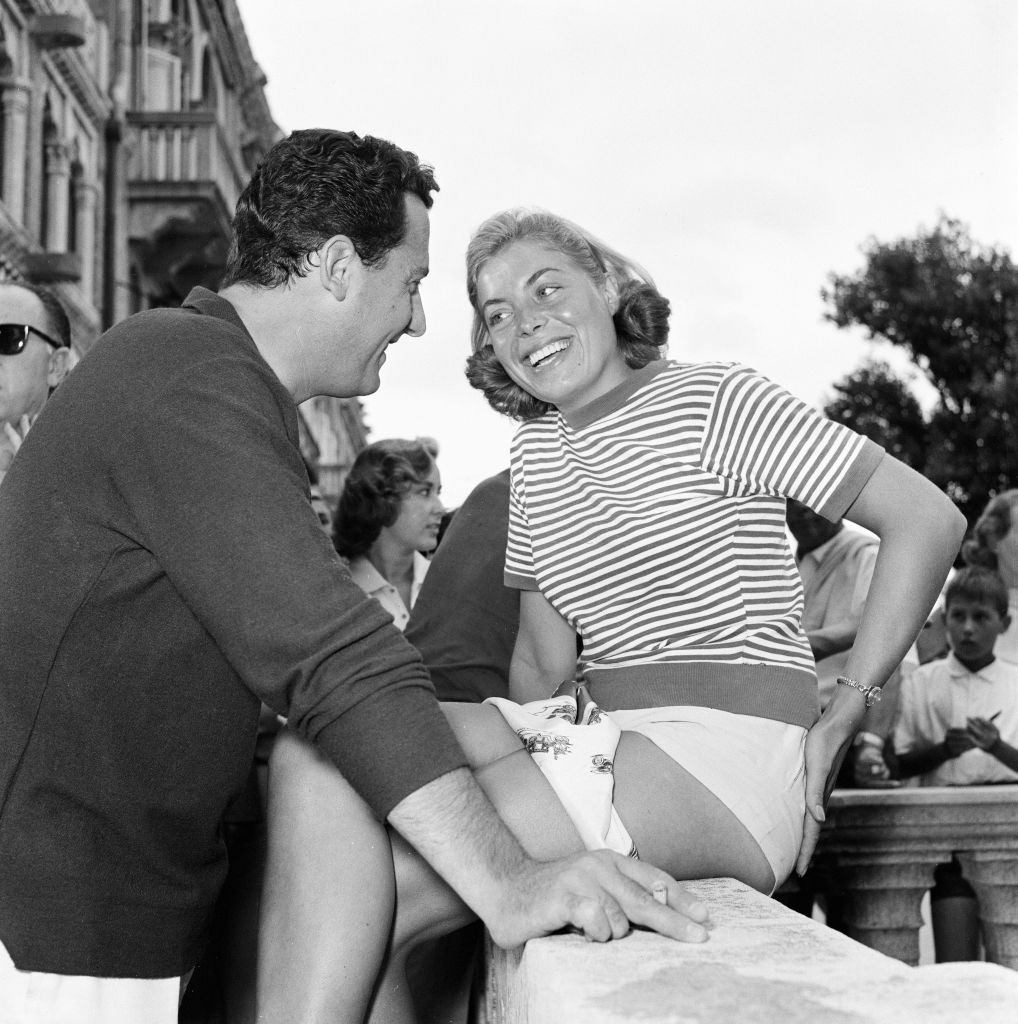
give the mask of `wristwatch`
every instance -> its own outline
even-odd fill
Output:
[[[878,685],[871,686],[867,686],[851,678],[842,676],[838,676],[836,680],[837,684],[850,686],[858,690],[864,694],[865,700],[865,706],[869,708],[882,698],[882,686]]]

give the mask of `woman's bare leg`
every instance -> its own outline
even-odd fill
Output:
[[[387,831],[329,761],[291,731],[283,731],[276,740],[270,764],[268,853],[259,932],[258,1017],[259,1024],[359,1024],[364,1020],[391,931],[396,891]]]
[[[761,849],[746,828],[726,805],[643,734],[623,731],[614,762],[614,805],[636,844],[642,859],[668,872],[679,880],[712,877],[733,877],[763,892],[770,892],[774,884],[773,872]]]

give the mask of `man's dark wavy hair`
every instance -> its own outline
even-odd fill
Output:
[[[405,194],[416,195],[429,209],[433,202],[432,191],[438,191],[432,168],[420,163],[417,156],[383,139],[326,129],[297,130],[270,148],[239,197],[233,222],[234,237],[221,287],[238,283],[266,287],[281,286],[309,272],[308,256],[330,237],[343,234],[350,238],[362,262],[371,267],[382,262],[389,251],[401,243],[406,231]]]
[[[423,482],[431,471],[437,454],[437,446],[431,439],[421,438],[416,440],[390,439],[377,441],[363,449],[355,459],[338,500],[334,521],[333,540],[337,552],[344,558],[351,559],[367,554],[384,526],[391,526],[398,517],[404,497],[414,485]]]
[[[471,341],[473,354],[467,360],[466,376],[472,386],[482,391],[493,409],[517,420],[529,420],[544,415],[553,408],[516,384],[497,360],[478,303],[478,277],[486,261],[513,242],[531,238],[563,254],[600,286],[610,275],[618,286],[619,303],[613,318],[619,348],[629,368],[638,369],[664,356],[668,338],[670,306],[668,300],[658,292],[651,277],[644,269],[569,220],[539,209],[516,208],[499,213],[485,221],[473,236],[467,250],[467,291],[474,313]]]

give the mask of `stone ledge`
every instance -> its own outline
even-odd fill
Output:
[[[1013,1024],[1018,1003],[1018,974],[993,964],[970,963],[911,968],[792,911],[733,880],[715,879],[684,883],[710,906],[713,925],[708,942],[690,946],[639,930],[619,942],[594,944],[573,935],[558,935],[532,941],[515,950],[488,949],[484,999],[486,1024],[615,1024],[634,1021],[665,1024],[724,1024],[743,1020],[761,1024],[945,1024],[977,1019],[982,1024]]]

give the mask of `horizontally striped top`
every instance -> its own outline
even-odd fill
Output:
[[[605,706],[625,706],[614,680],[640,679],[642,688],[658,696],[652,703],[694,703],[810,725],[817,715],[813,656],[801,629],[802,587],[785,531],[784,497],[793,497],[835,521],[850,506],[884,454],[880,446],[823,417],[784,390],[744,366],[722,363],[688,364],[656,360],[568,420],[556,411],[520,426],[512,445],[510,519],[505,578],[507,586],[540,590],[582,637],[587,678],[613,682],[611,697],[594,695]],[[768,684],[747,694],[748,678]],[[683,699],[672,699],[675,679]]]

